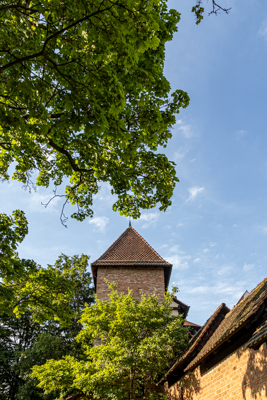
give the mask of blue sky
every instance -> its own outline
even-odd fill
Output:
[[[165,214],[155,209],[144,212],[138,221],[133,221],[133,226],[161,256],[173,264],[172,282],[179,286],[177,298],[191,306],[188,317],[190,321],[203,324],[222,301],[230,308],[236,303],[245,290],[251,291],[267,274],[267,139],[266,135],[267,123],[266,95],[267,87],[267,2],[253,0],[233,1],[221,0],[221,5],[233,7],[229,15],[205,16],[202,23],[197,26],[190,11],[193,4],[189,0],[169,1],[170,8],[177,8],[182,14],[178,32],[171,43],[167,45],[165,72],[174,90],[178,88],[188,91],[191,101],[189,107],[181,112],[173,129],[173,137],[166,151],[170,159],[176,161],[179,180],[173,198],[173,204]],[[70,219],[66,230],[59,222],[61,202],[56,200],[45,209],[41,204],[51,197],[50,189],[39,188],[36,193],[26,193],[18,182],[0,184],[0,212],[10,213],[19,207],[24,210],[29,221],[29,234],[19,249],[21,257],[32,258],[42,265],[52,264],[61,252],[69,255],[85,253],[91,256],[91,261],[97,259],[107,248],[128,226],[128,220],[111,211],[113,200],[108,186],[103,185],[94,203],[95,217],[81,223]],[[210,1],[204,4],[208,12],[211,5]]]

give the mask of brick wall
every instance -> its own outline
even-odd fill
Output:
[[[260,346],[259,350],[247,349],[243,346],[201,376],[200,367],[198,367],[191,373],[187,374],[178,382],[169,388],[165,384],[165,389],[170,400],[256,400],[267,400],[267,353],[266,342]]]
[[[163,296],[165,292],[164,277],[164,267],[158,267],[147,266],[143,267],[130,267],[126,266],[118,267],[98,267],[96,292],[100,299],[104,300],[108,298],[109,291],[105,279],[109,282],[118,282],[118,290],[127,294],[128,288],[133,290],[133,296],[139,297],[141,289],[145,294],[151,294],[155,291],[161,296]]]

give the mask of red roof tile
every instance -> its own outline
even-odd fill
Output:
[[[178,304],[179,304],[188,308],[189,308],[191,307],[182,302],[178,299],[176,298],[178,297],[174,296],[173,301],[177,303]]]
[[[190,308],[191,307],[187,305],[179,300],[178,300],[176,296],[175,297],[174,295],[173,300],[178,306],[178,308],[181,308],[183,310],[184,318],[186,318],[188,314]]]
[[[199,328],[203,327],[199,325],[189,321],[185,320],[184,324],[182,325],[184,326],[199,327]]]
[[[101,266],[155,266],[164,267],[165,287],[167,289],[171,273],[172,265],[164,260],[143,238],[142,236],[138,234],[134,228],[130,227],[125,230],[115,242],[106,250],[104,254],[91,264],[92,272],[95,284],[96,286],[97,272],[97,268]]]
[[[130,264],[152,264],[171,265],[162,258],[142,237],[142,236],[137,233],[135,229],[131,228],[127,228],[122,234],[106,251],[100,258],[91,264],[96,265],[121,264],[125,263]]]

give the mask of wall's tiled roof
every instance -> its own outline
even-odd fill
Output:
[[[201,328],[201,326],[192,322],[185,320],[184,324],[182,325],[186,326],[197,327]]]
[[[173,300],[178,306],[178,308],[181,308],[183,312],[184,316],[184,318],[186,318],[188,314],[190,308],[191,307],[182,302],[178,299],[176,298],[178,297],[174,296]]]
[[[201,349],[205,344],[217,328],[218,326],[224,318],[226,314],[230,311],[228,307],[224,304],[221,304],[212,315],[198,332],[192,338],[189,343],[189,347],[185,353],[179,358],[169,370],[166,375],[167,378],[172,372],[183,364],[183,369],[192,359],[192,355],[196,354],[196,352],[201,350]]]
[[[135,229],[131,228],[127,228],[122,234],[106,251],[99,259],[92,263],[93,266],[106,265],[123,264],[144,265],[148,264],[163,265],[169,266],[171,265],[162,258],[142,237],[142,236],[137,233]]]
[[[176,298],[178,297],[174,296],[173,301],[176,303],[185,307],[189,308],[191,307],[182,302],[178,299]]]
[[[267,336],[267,321],[265,321],[254,333],[249,341],[247,342],[246,347],[253,347],[258,345],[265,340],[266,340]]]
[[[186,371],[196,366],[200,361],[217,348],[226,340],[227,340],[248,322],[249,318],[256,314],[267,298],[267,278],[265,278],[249,295],[242,300],[227,314],[225,318],[198,354],[191,362],[185,370]]]

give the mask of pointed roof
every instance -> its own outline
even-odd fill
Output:
[[[164,260],[143,238],[135,229],[129,226],[111,246],[106,250],[104,254],[91,264],[94,280],[96,285],[97,268],[100,266],[146,266],[144,265],[164,267],[165,283],[167,289],[169,281],[172,265]]]
[[[134,228],[129,227],[125,230],[115,242],[111,245],[99,259],[95,261],[92,265],[99,265],[103,263],[115,263],[119,262],[136,263],[136,262],[140,263],[160,263],[166,265],[170,265],[144,240],[142,236],[138,234]]]

